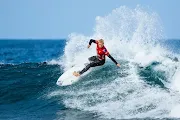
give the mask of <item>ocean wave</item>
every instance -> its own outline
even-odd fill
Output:
[[[1,117],[8,115],[16,116],[18,114],[23,118],[31,118],[38,119],[35,117],[43,118],[47,115],[55,115],[54,119],[63,119],[74,118],[73,110],[76,114],[76,116],[82,113],[81,117],[87,118],[86,113],[90,114],[93,118],[102,119],[112,119],[157,118],[165,118],[178,117],[176,112],[180,105],[179,80],[180,65],[178,60],[180,56],[174,53],[160,44],[163,39],[163,28],[160,21],[161,21],[157,13],[148,11],[139,6],[134,9],[131,9],[125,6],[121,6],[105,16],[97,16],[93,36],[87,36],[75,33],[71,34],[66,42],[66,45],[62,47],[61,54],[54,58],[50,55],[50,59],[32,60],[28,62],[23,61],[19,62],[4,62],[0,66],[0,111],[4,111],[0,115]],[[60,87],[56,85],[57,78],[75,64],[84,63],[87,59],[89,57],[96,54],[95,45],[92,45],[90,49],[86,49],[90,38],[96,39],[105,38],[105,45],[111,54],[121,65],[120,69],[111,61],[108,58],[105,65],[93,69],[89,74],[85,76],[78,82],[70,86]],[[51,54],[47,50],[45,53]],[[58,48],[54,50],[60,50]]]
[[[91,45],[91,49],[87,50],[87,45],[90,38],[96,39],[105,38],[105,46],[122,66],[129,66],[123,69],[123,67],[117,69],[113,63],[108,59],[106,64],[98,70],[88,74],[86,78],[75,84],[69,87],[58,90],[50,93],[50,96],[63,96],[63,103],[67,108],[76,109],[83,111],[87,111],[98,114],[100,118],[109,119],[119,119],[142,118],[147,118],[151,117],[156,118],[163,118],[170,117],[170,113],[174,106],[179,105],[180,96],[172,85],[173,81],[177,78],[174,75],[178,74],[179,62],[169,58],[168,56],[174,56],[174,53],[170,51],[160,44],[163,39],[164,34],[162,25],[160,21],[161,21],[157,13],[148,11],[139,6],[134,9],[131,9],[125,6],[122,6],[114,10],[106,16],[102,17],[96,17],[96,25],[94,29],[94,34],[91,36],[85,36],[81,34],[74,33],[69,36],[64,50],[64,54],[61,59],[63,64],[64,72],[74,64],[82,63],[87,60],[87,58],[95,54],[95,45]],[[125,60],[125,63],[121,62]],[[178,54],[176,57],[179,58]]]

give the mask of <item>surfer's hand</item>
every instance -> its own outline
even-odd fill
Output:
[[[118,67],[120,67],[120,64],[117,64]]]
[[[91,44],[90,46],[89,44],[87,48],[90,48]]]

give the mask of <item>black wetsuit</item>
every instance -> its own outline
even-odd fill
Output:
[[[89,46],[90,44],[91,46],[92,42],[97,44],[97,49],[96,47],[97,52],[97,56],[93,56],[87,59],[91,62],[83,69],[83,70],[78,73],[81,74],[82,74],[87,71],[90,67],[94,67],[103,65],[105,62],[105,55],[106,55],[117,65],[118,64],[115,59],[111,56],[105,47],[99,48],[98,46],[98,42],[95,40],[91,39],[89,42]]]

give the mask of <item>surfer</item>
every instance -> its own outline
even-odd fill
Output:
[[[104,45],[104,40],[102,39],[98,40],[90,39],[88,47],[89,49],[92,43],[98,44],[97,45],[96,49],[97,51],[97,56],[93,56],[89,58],[88,58],[90,62],[84,69],[79,72],[74,71],[73,74],[73,75],[77,77],[81,75],[85,72],[91,67],[101,66],[104,65],[105,61],[105,56],[108,56],[119,68],[120,66],[120,64],[116,62],[116,61],[110,54],[107,50],[105,46]]]

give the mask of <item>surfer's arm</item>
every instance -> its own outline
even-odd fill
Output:
[[[118,64],[116,60],[109,54],[108,57],[117,65]]]
[[[89,44],[90,45],[93,43],[91,42],[96,43],[96,40],[92,39],[90,39]]]
[[[110,54],[105,47],[104,51],[106,56],[107,56],[118,66],[120,66],[116,61]]]

